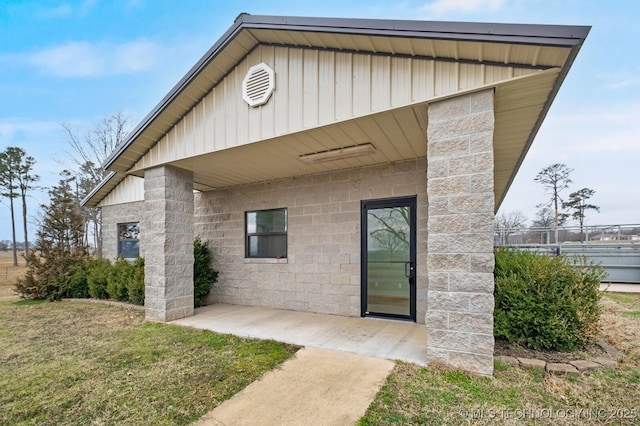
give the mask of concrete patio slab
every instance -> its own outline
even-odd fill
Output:
[[[399,360],[425,365],[427,358],[427,330],[423,324],[382,319],[345,317],[266,308],[221,304],[216,304],[196,309],[194,316],[172,321],[171,323],[245,337],[274,340],[304,346],[352,353],[376,358]]]

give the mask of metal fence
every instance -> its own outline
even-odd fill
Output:
[[[608,274],[607,282],[632,283],[640,284],[640,225],[605,225],[577,227],[544,228],[498,229],[495,234],[495,246],[508,246],[553,256],[561,254],[570,257],[579,257],[584,258],[589,262],[603,266]]]

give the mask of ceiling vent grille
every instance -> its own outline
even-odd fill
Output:
[[[274,72],[269,66],[264,63],[261,63],[250,68],[242,83],[242,95],[244,100],[252,107],[256,107],[265,104],[269,99],[275,88],[275,79]]]

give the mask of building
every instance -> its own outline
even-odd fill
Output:
[[[590,28],[585,27],[259,16],[241,14],[227,31],[132,132],[105,163],[109,176],[84,200],[85,205],[103,208],[103,250],[106,257],[145,255],[146,319],[166,321],[192,315],[193,236],[209,241],[221,275],[208,301],[353,316],[381,316],[424,323],[428,330],[428,362],[437,361],[491,375],[493,364],[493,218]]]

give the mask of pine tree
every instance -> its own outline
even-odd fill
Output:
[[[1,195],[9,198],[10,204],[12,223],[14,266],[17,266],[17,255],[15,223],[14,204],[14,198],[20,197],[22,201],[22,210],[25,250],[25,258],[28,258],[29,244],[27,222],[27,202],[26,200],[28,191],[33,188],[33,184],[40,178],[32,172],[35,161],[33,157],[27,155],[23,149],[18,147],[7,147],[4,151],[0,153],[0,187],[3,191]]]
[[[83,218],[77,202],[76,195],[72,189],[70,182],[74,179],[69,171],[62,171],[62,178],[57,186],[52,187],[49,191],[50,201],[48,205],[42,205],[42,219],[37,234],[37,242],[34,250],[29,253],[28,259],[30,267],[23,279],[19,280],[16,286],[16,290],[23,298],[58,300],[64,295],[66,284],[72,270],[80,263],[87,259],[88,254],[84,239],[84,229]]]
[[[587,202],[595,193],[595,191],[589,188],[583,188],[570,194],[567,202],[563,203],[563,207],[568,209],[572,212],[571,217],[579,222],[581,238],[582,243],[584,240],[584,236],[583,232],[584,222],[587,210],[594,210],[598,212],[600,211],[600,207]]]
[[[0,153],[0,188],[1,192],[0,195],[9,199],[9,206],[11,214],[12,237],[13,247],[13,267],[18,266],[16,236],[14,199],[18,197],[17,174],[19,159],[16,155],[17,153],[12,150],[11,146],[4,151]]]

